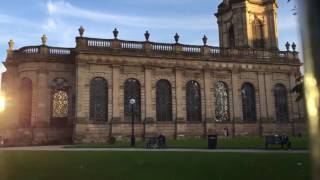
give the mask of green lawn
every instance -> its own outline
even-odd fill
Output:
[[[0,151],[0,180],[7,180],[99,180],[178,180],[270,180],[307,180],[311,179],[309,175],[309,160],[307,154],[261,154],[227,153],[195,153],[157,152],[41,152],[13,151]]]
[[[239,138],[235,138],[225,139],[222,138],[218,139],[218,148],[243,149],[261,149],[265,148],[265,142],[264,138],[252,137],[245,138],[244,136]],[[203,139],[188,139],[186,140],[168,140],[167,144],[169,148],[192,148],[203,149],[207,148],[207,140]],[[117,141],[116,144],[111,145],[109,144],[84,144],[78,145],[66,146],[66,148],[129,148],[131,144],[127,141]],[[308,149],[308,138],[292,138],[291,136],[290,140],[292,143],[292,149]],[[145,143],[139,140],[136,145],[137,148],[145,148]],[[270,148],[280,148],[279,144],[274,146],[270,146]]]

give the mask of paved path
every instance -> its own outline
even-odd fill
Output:
[[[306,154],[310,152],[307,150],[278,150],[246,149],[218,149],[214,150],[202,149],[153,149],[131,148],[64,148],[64,146],[34,146],[32,147],[14,147],[0,148],[0,151],[80,151],[84,152],[89,151],[102,152],[100,151],[111,152],[189,152],[210,153],[220,153],[224,152],[233,153],[275,153],[302,154]]]

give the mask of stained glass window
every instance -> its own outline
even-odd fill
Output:
[[[29,127],[31,126],[31,122],[32,104],[32,94],[33,90],[32,86],[32,82],[31,80],[27,78],[23,78],[21,82],[20,89],[20,98],[19,103],[20,107],[19,114],[19,125],[22,127]]]
[[[132,115],[132,106],[130,103],[130,99],[135,99],[136,102],[133,107],[135,121],[137,121],[141,120],[141,107],[140,88],[140,84],[138,80],[134,79],[129,79],[125,82],[124,91],[124,110],[125,120],[127,121],[131,121]]]
[[[200,86],[198,82],[194,81],[189,81],[186,86],[186,92],[187,110],[187,121],[200,121],[202,120],[201,111],[201,99]]]
[[[94,121],[107,121],[108,117],[108,106],[107,108],[108,100],[108,86],[107,81],[103,78],[97,77],[92,80],[90,86],[90,119]]]
[[[257,118],[256,117],[256,107],[255,94],[255,90],[252,84],[248,83],[244,83],[241,90],[242,97],[242,101],[243,117],[244,122],[256,122]]]
[[[279,122],[288,122],[288,106],[287,95],[287,91],[285,86],[281,84],[277,84],[275,87],[274,92],[275,99],[276,115],[276,120]]]
[[[220,82],[220,81],[216,83],[214,88],[215,106],[215,113],[216,121],[221,122],[229,121],[229,98],[227,85],[223,82]]]
[[[169,81],[165,80],[160,80],[157,82],[156,89],[156,107],[157,121],[172,121],[172,100],[171,85]]]
[[[68,85],[67,81],[63,78],[57,78],[53,80],[52,85],[52,118],[56,119],[60,119],[60,121],[59,122],[54,120],[52,123],[54,125],[61,125],[63,124],[61,118],[66,118],[68,117],[69,105],[68,86]]]
[[[68,116],[68,107],[69,105],[67,92],[61,90],[57,90],[53,95],[52,106],[53,108],[52,113],[52,117],[57,118],[64,118]]]

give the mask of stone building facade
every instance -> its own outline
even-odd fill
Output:
[[[223,134],[227,131],[234,136],[258,136],[275,133],[293,135],[306,133],[306,126],[302,104],[295,102],[296,95],[289,92],[295,85],[296,79],[300,74],[300,60],[293,43],[293,51],[288,50],[291,46],[287,43],[287,51],[279,51],[277,37],[277,3],[273,0],[224,0],[216,14],[219,26],[220,47],[207,46],[207,37],[203,36],[203,46],[179,44],[179,34],[174,37],[176,43],[158,43],[149,41],[150,34],[146,32],[144,41],[127,41],[118,39],[118,31],[114,30],[114,39],[101,39],[84,37],[84,29],[80,27],[75,49],[46,46],[47,37],[43,36],[41,46],[26,46],[14,51],[13,41],[9,41],[9,47],[5,64],[7,70],[2,77],[2,87],[8,100],[6,110],[3,116],[4,123],[0,129],[0,134],[17,143],[28,144],[59,143],[65,142],[84,143],[106,142],[110,137],[123,138],[129,137],[131,133],[131,120],[133,111],[135,122],[135,136],[143,138],[161,133],[170,138],[204,137],[209,134]],[[129,102],[132,98],[137,102],[132,106]]]

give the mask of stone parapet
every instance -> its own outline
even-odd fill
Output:
[[[38,46],[28,46],[15,50],[8,50],[7,63],[14,61],[20,61],[20,59],[33,59],[31,60],[41,59],[61,61],[61,59],[66,59],[69,63],[74,61],[68,60],[72,56],[81,52],[100,53],[107,54],[152,57],[158,57],[177,58],[182,59],[186,58],[193,59],[198,59],[200,58],[212,61],[216,61],[217,59],[222,57],[226,58],[230,58],[237,62],[247,61],[249,59],[253,59],[267,63],[287,63],[300,65],[299,53],[294,51],[285,51],[261,49],[241,48],[225,48],[202,45],[191,45],[164,43],[137,41],[129,41],[114,39],[102,39],[82,37],[76,37],[76,48],[72,48],[52,47],[44,45]]]

